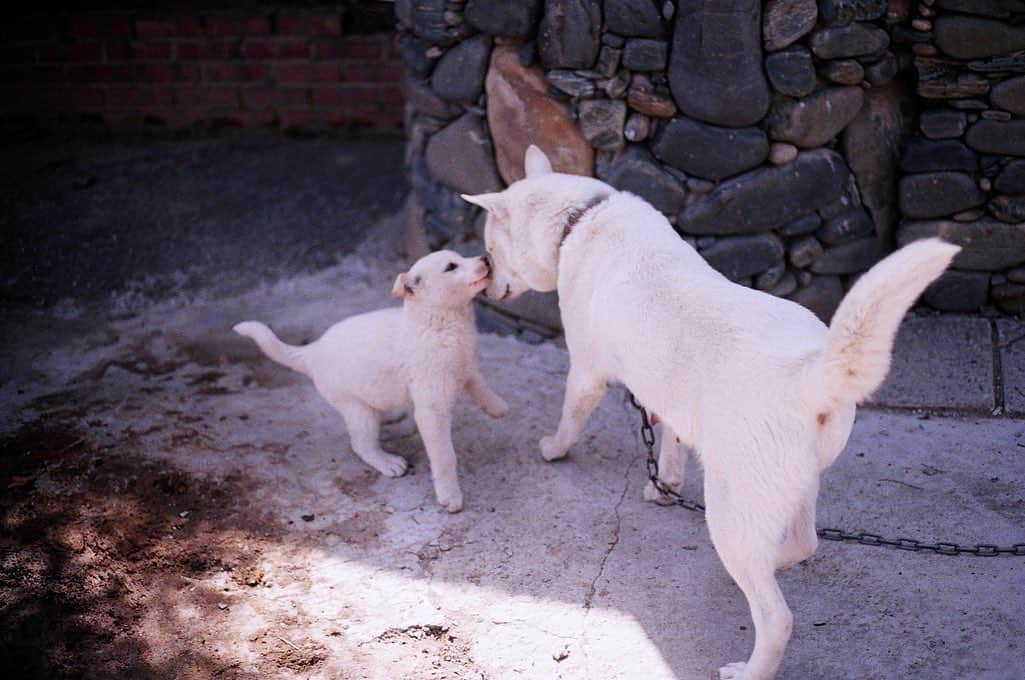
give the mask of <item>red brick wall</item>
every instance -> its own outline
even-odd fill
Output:
[[[276,9],[221,11],[182,10],[162,13],[123,11],[56,14],[12,19],[1,28],[3,60],[0,66],[0,116],[37,118],[49,122],[100,121],[115,127],[159,126],[174,129],[189,127],[272,127],[317,129],[362,127],[393,131],[401,128],[403,104],[398,85],[402,65],[392,34],[346,35],[341,8],[326,8],[298,10]]]

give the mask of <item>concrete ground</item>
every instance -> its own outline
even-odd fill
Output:
[[[463,398],[456,407],[454,432],[466,505],[452,516],[435,504],[421,442],[408,416],[385,427],[385,447],[410,459],[413,471],[399,479],[381,478],[350,451],[343,423],[304,378],[267,360],[229,329],[239,319],[262,319],[292,343],[311,340],[338,318],[392,304],[390,281],[405,266],[398,258],[401,146],[393,141],[227,139],[197,143],[45,149],[38,158],[68,157],[84,188],[57,184],[52,170],[35,170],[1,193],[16,237],[5,236],[5,319],[0,346],[0,646],[4,677],[625,678],[707,678],[717,666],[747,657],[754,638],[746,604],[717,559],[700,515],[643,502],[644,468],[637,418],[620,388],[609,393],[568,459],[552,465],[541,460],[536,441],[556,426],[568,359],[558,342],[532,343],[488,332],[480,337],[481,370],[512,407],[511,416],[494,422]],[[969,317],[909,317],[901,330],[892,376],[871,406],[861,409],[847,451],[823,477],[819,525],[935,542],[1025,544],[1025,322]],[[779,576],[796,621],[780,678],[1020,678],[1025,667],[1025,557],[938,556],[825,541],[811,559]],[[700,501],[700,470],[689,470],[685,492]],[[6,176],[19,177],[9,156]]]

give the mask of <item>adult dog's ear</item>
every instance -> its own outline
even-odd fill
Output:
[[[505,219],[507,215],[506,207],[501,193],[495,192],[475,195],[461,194],[461,197],[468,202],[481,207],[489,213],[500,219]]]
[[[397,277],[394,283],[392,291],[392,295],[398,298],[405,299],[413,296],[414,292],[412,284],[412,280],[408,273],[400,273]]]
[[[540,148],[532,144],[526,149],[524,166],[526,177],[531,178],[548,174],[554,171],[548,158]]]

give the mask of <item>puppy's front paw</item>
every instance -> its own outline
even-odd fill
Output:
[[[510,409],[506,401],[496,395],[488,406],[485,411],[490,417],[498,419],[506,417],[510,413]]]
[[[444,494],[436,491],[436,495],[439,505],[449,513],[456,513],[461,511],[463,506],[463,497],[461,491],[457,489],[455,492],[448,492]]]
[[[747,680],[748,676],[746,662],[734,662],[720,668],[717,675],[719,680]]]
[[[556,437],[552,436],[545,436],[540,441],[540,450],[543,458],[548,461],[553,461],[566,456],[567,450],[558,446],[556,442]]]
[[[399,455],[385,453],[372,460],[367,460],[367,462],[382,474],[389,477],[400,477],[405,473],[408,467],[407,461]]]

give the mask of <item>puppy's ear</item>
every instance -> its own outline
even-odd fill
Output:
[[[402,273],[397,276],[392,289],[392,295],[401,299],[405,299],[413,296],[414,293],[411,279],[407,273]]]
[[[506,207],[501,193],[495,192],[475,195],[461,194],[461,197],[468,202],[478,206],[500,219],[505,219],[507,215]]]
[[[527,149],[524,162],[526,177],[531,178],[548,174],[553,172],[551,164],[548,158],[540,148],[532,144]]]

